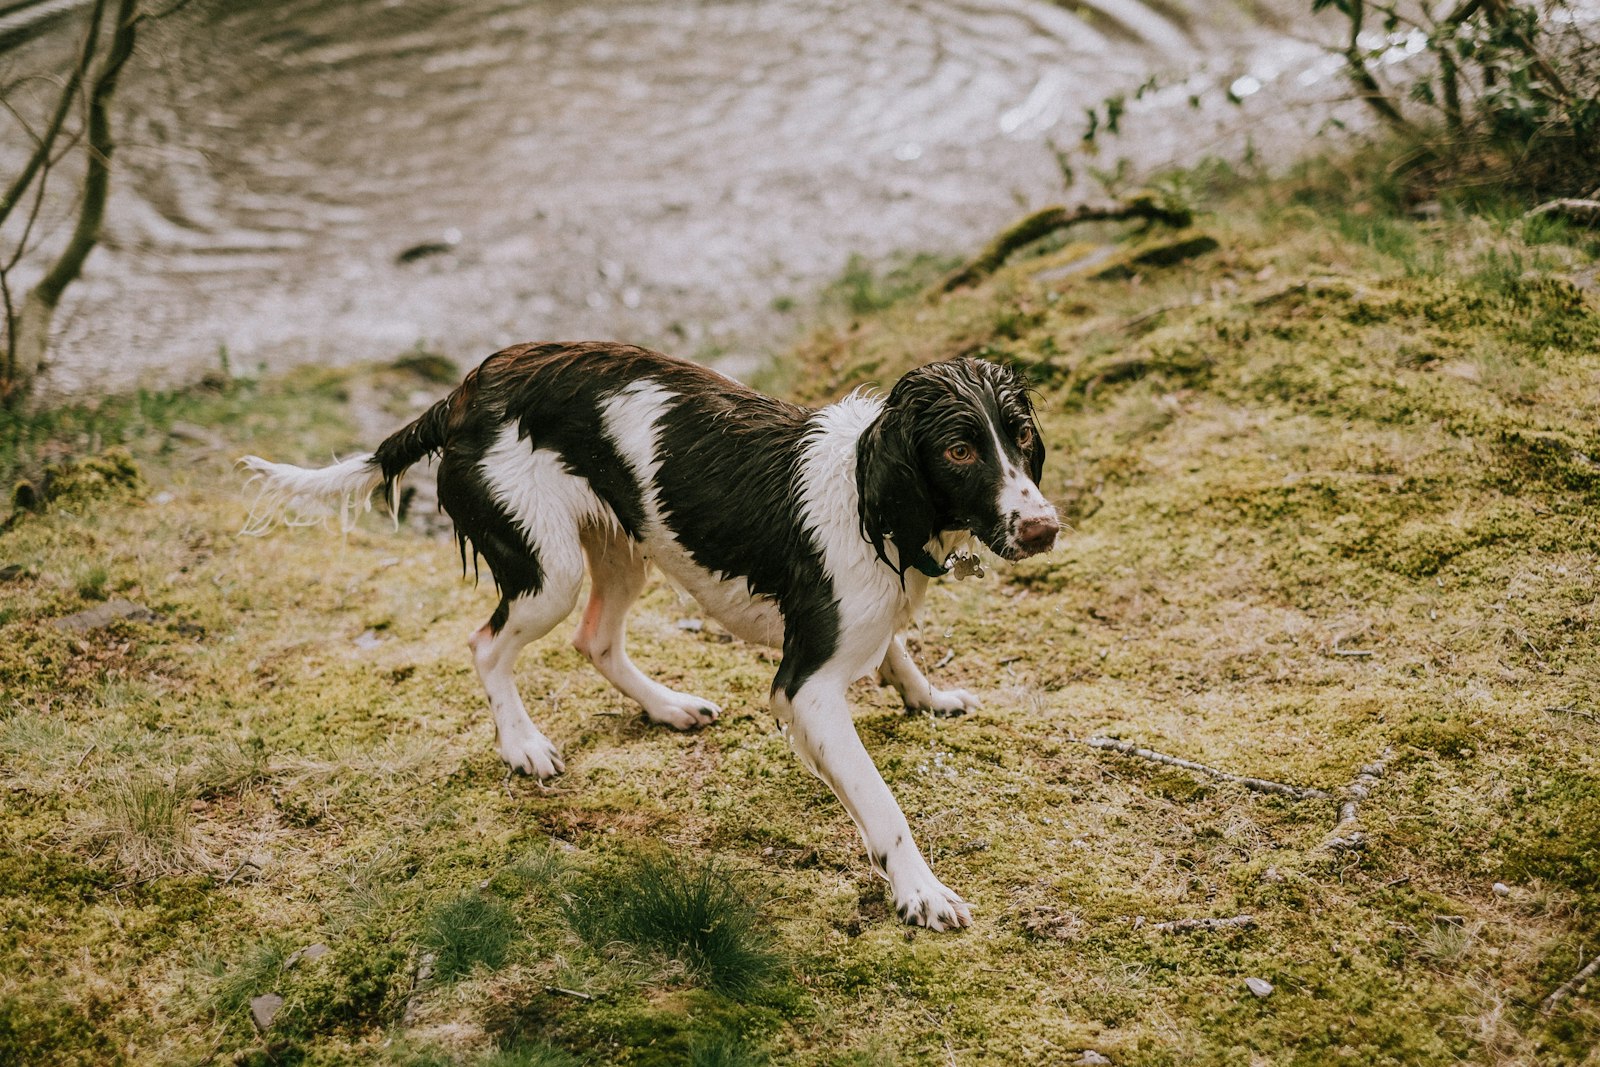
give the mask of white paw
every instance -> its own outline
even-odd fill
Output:
[[[907,703],[907,712],[929,712],[937,716],[959,716],[975,710],[979,707],[979,700],[974,694],[963,689],[951,690],[932,689],[926,702]]]
[[[929,872],[925,875],[893,884],[896,911],[907,924],[927,927],[933,931],[969,927],[972,921],[970,906]]]
[[[499,754],[512,771],[528,775],[543,781],[564,771],[564,763],[556,747],[541,733],[535,729],[530,733],[514,737],[502,736],[497,743]]]
[[[645,705],[646,714],[654,722],[667,725],[679,730],[688,730],[709,725],[719,717],[721,711],[720,706],[695,696],[670,691],[663,699]]]

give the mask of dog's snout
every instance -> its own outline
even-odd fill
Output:
[[[1031,555],[1046,551],[1052,548],[1059,531],[1059,521],[1053,516],[1045,515],[1026,519],[1018,524],[1015,536],[1016,543],[1025,553]]]

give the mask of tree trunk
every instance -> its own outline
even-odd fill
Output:
[[[111,158],[115,148],[110,121],[110,106],[121,70],[134,51],[139,21],[138,0],[118,0],[110,52],[92,84],[89,98],[87,160],[80,207],[74,230],[60,256],[40,281],[26,294],[14,325],[11,364],[7,381],[0,383],[0,396],[8,406],[17,404],[27,395],[44,364],[54,315],[67,286],[79,277],[85,260],[98,242],[109,191]]]

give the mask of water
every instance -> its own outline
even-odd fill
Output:
[[[227,352],[234,370],[392,357],[420,343],[469,364],[502,345],[526,339],[600,337],[640,342],[742,368],[789,337],[812,296],[856,254],[966,250],[1026,209],[1094,191],[1087,170],[1125,156],[1140,167],[1244,150],[1293,151],[1326,112],[1298,106],[1335,90],[1322,49],[1301,37],[1307,4],[1238,8],[1192,0],[1097,0],[1069,8],[1035,0],[713,0],[533,0],[289,0],[199,6],[147,35],[120,97],[120,144],[106,241],[70,294],[46,391],[59,394],[192,380]],[[1154,75],[1166,86],[1135,104],[1098,159],[1076,156],[1080,187],[1066,192],[1050,141],[1078,152],[1087,108]],[[70,38],[65,24],[2,60],[35,61]]]

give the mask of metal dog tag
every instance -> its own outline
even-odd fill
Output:
[[[983,578],[986,573],[981,560],[977,555],[965,552],[954,554],[950,561],[950,573],[955,579],[960,580],[970,577]]]

